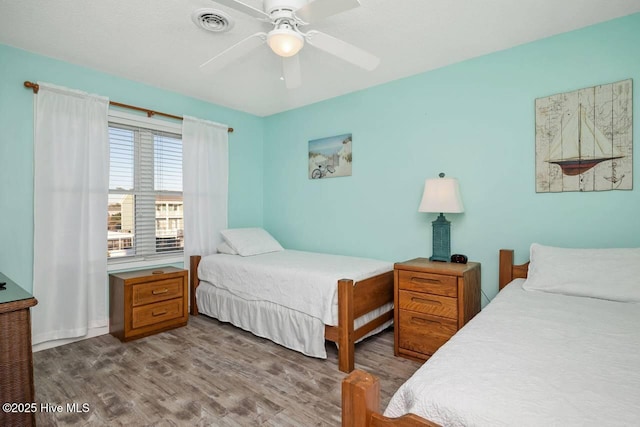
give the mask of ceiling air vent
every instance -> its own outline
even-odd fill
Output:
[[[212,32],[228,32],[234,25],[234,23],[230,17],[225,13],[221,11],[213,9],[206,8],[204,9],[198,9],[192,13],[192,21],[200,28]]]

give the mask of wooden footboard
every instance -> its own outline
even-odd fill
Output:
[[[393,270],[354,283],[353,280],[343,279],[338,281],[338,326],[325,326],[325,339],[338,343],[339,369],[343,372],[351,372],[354,368],[354,362],[355,342],[363,337],[389,320],[393,319],[393,308],[355,330],[354,323],[355,319],[373,310],[393,301]],[[198,309],[195,296],[199,281],[197,271],[201,256],[194,255],[190,257],[190,315],[198,315]]]
[[[413,414],[408,414],[395,419],[384,417],[380,412],[380,390],[379,381],[375,376],[360,370],[356,370],[350,373],[342,382],[342,427],[382,427],[386,426],[405,427],[433,427],[439,425]],[[516,278],[527,278],[528,264],[513,265],[513,250],[502,249],[500,253],[499,260],[500,265],[499,272],[499,289],[501,290],[512,280]]]
[[[325,326],[325,339],[338,343],[338,361],[340,371],[348,373],[354,369],[355,360],[354,356],[355,350],[355,342],[393,318],[393,308],[356,329],[354,325],[355,319],[393,301],[393,270],[360,281],[354,284],[352,280],[343,279],[338,282],[338,309],[339,313],[338,326]]]

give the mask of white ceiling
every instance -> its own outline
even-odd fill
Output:
[[[303,84],[300,88],[288,90],[281,79],[281,60],[265,45],[214,74],[204,74],[198,66],[227,47],[256,32],[270,30],[269,26],[241,13],[205,0],[0,0],[0,43],[91,68],[257,115],[265,116],[447,65],[467,59],[640,11],[639,0],[361,0],[360,7],[332,16],[304,29],[317,29],[369,51],[381,58],[381,65],[373,72],[367,72],[308,45],[300,52]],[[192,12],[200,8],[214,8],[228,13],[236,23],[231,31],[223,34],[207,32],[195,26],[191,19]],[[243,0],[247,4],[261,9],[261,0]]]

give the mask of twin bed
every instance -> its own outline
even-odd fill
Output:
[[[513,265],[513,251],[500,251],[500,292],[486,308],[446,343],[395,393],[383,415],[379,412],[379,384],[375,376],[356,370],[343,381],[343,426],[458,426],[621,425],[637,425],[640,419],[640,258],[640,249],[580,250],[555,248],[531,245],[531,264]]]
[[[332,341],[338,345],[338,367],[343,373],[354,370],[355,343],[365,337],[383,330],[393,323],[393,265],[387,262],[363,258],[285,250],[263,230],[249,229],[237,229],[223,235],[231,247],[218,247],[223,252],[203,257],[190,256],[191,315],[201,313],[236,326],[312,357],[326,358],[325,340]],[[255,245],[261,239],[267,239],[265,244]],[[237,233],[248,239],[238,239]]]

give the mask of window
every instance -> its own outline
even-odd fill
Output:
[[[183,235],[182,154],[182,144],[179,125],[118,112],[110,112],[109,132],[110,142],[110,163],[108,221],[108,255],[110,259],[126,257],[143,258],[166,255],[175,255],[182,252],[184,244]]]

